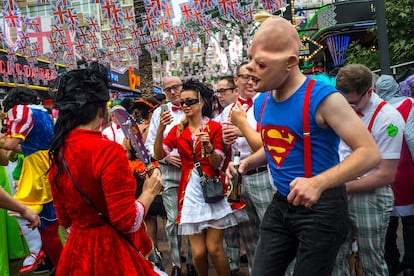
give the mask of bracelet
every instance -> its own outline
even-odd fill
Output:
[[[211,155],[214,151],[214,147],[212,147],[212,150],[208,152],[205,152],[209,155]]]

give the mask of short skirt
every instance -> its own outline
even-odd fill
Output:
[[[242,209],[233,211],[225,196],[221,201],[214,203],[206,203],[203,196],[199,173],[194,169],[191,173],[190,179],[186,188],[181,215],[181,219],[178,228],[179,235],[190,235],[199,233],[208,228],[225,229],[236,225],[244,221],[249,220],[246,211]]]

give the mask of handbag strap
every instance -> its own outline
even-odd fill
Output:
[[[133,242],[120,230],[115,226],[112,224],[108,217],[107,217],[101,212],[97,209],[97,208],[81,189],[74,178],[70,171],[65,159],[61,151],[60,150],[59,154],[65,170],[69,176],[75,188],[79,193],[86,203],[90,205],[97,213],[100,218],[101,218],[112,228],[123,238],[140,254],[142,255],[141,251],[137,248]]]
[[[192,148],[192,152],[194,163],[195,166],[201,178],[207,177],[206,176],[202,170],[201,169],[201,165],[196,156],[193,145]],[[217,168],[216,173],[217,178],[220,174],[219,170]]]
[[[192,147],[192,153],[194,161],[194,164],[200,176],[201,177],[205,177],[205,176],[202,170],[201,169],[201,165],[196,156],[193,145]]]

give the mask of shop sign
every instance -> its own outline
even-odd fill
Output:
[[[129,86],[131,90],[134,90],[135,88],[140,86],[140,76],[136,75],[135,75],[133,67],[129,67],[128,71],[129,73]]]
[[[108,75],[109,80],[112,82],[120,83],[119,82],[119,75],[116,74],[112,72],[109,72]]]
[[[32,68],[31,69],[29,65],[23,65],[19,63],[17,63],[11,64],[11,63],[4,60],[0,60],[0,74],[3,75],[7,74],[7,75],[11,76],[15,73],[19,76],[23,76],[26,78],[37,79],[42,80],[44,84],[45,83],[55,78],[57,76],[54,76],[48,68],[39,68],[41,67]]]
[[[304,60],[307,61],[313,58],[323,47],[323,46],[318,43],[307,36],[302,36],[301,39],[302,44],[300,48],[299,54],[299,58]]]

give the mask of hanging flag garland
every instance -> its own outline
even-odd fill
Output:
[[[233,22],[248,24],[252,22],[256,10],[252,0],[190,0],[179,5],[180,17],[178,24],[171,0],[144,0],[145,13],[139,15],[134,15],[134,9],[130,7],[122,7],[120,0],[89,0],[89,4],[96,5],[100,14],[86,14],[77,9],[79,1],[75,7],[69,0],[36,0],[37,4],[48,7],[51,16],[29,18],[21,12],[15,0],[3,0],[2,16],[4,24],[0,30],[0,42],[5,42],[10,57],[18,53],[27,57],[28,63],[32,70],[36,70],[37,58],[42,57],[48,59],[51,65],[57,60],[63,62],[68,70],[76,68],[78,59],[102,61],[109,59],[113,67],[138,66],[138,60],[143,47],[154,57],[158,55],[161,50],[171,53],[177,47],[190,46],[201,38],[208,43],[200,43],[200,51],[207,52],[206,46],[210,46],[209,41],[212,36],[225,30],[223,23],[217,16],[211,16],[216,11],[221,18]],[[286,0],[260,0],[260,4],[269,12],[274,12],[286,6]],[[214,71],[211,66],[199,64],[197,70],[212,75]],[[229,49],[230,45],[227,41],[224,53],[230,58],[228,53],[232,52],[241,55],[240,51],[236,48]],[[137,25],[136,16],[142,20],[142,26]],[[231,36],[233,40],[238,40],[234,33]],[[99,22],[98,18],[102,18],[104,22]],[[13,71],[13,78],[18,76]],[[13,64],[13,59],[8,61]]]

